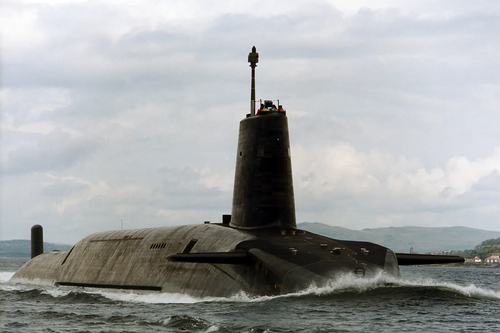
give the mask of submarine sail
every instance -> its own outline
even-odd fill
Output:
[[[287,118],[284,112],[277,112],[269,111],[269,114],[249,117],[241,121],[240,126],[234,187],[232,213],[230,226],[241,229],[252,229],[274,227],[296,229],[294,198],[291,163]]]
[[[299,291],[313,284],[320,286],[344,273],[359,277],[372,276],[380,272],[399,277],[399,264],[421,264],[463,262],[463,258],[450,256],[419,256],[395,253],[386,247],[368,242],[337,240],[297,229],[296,222],[287,114],[281,107],[277,108],[268,100],[255,113],[255,68],[258,61],[258,54],[253,46],[249,59],[252,75],[251,104],[250,113],[240,122],[232,210],[231,217],[226,215],[221,223],[207,223],[195,225],[101,232],[87,236],[67,251],[36,254],[10,280],[17,283],[33,283],[63,286],[125,289],[188,294],[196,297],[213,296],[230,296],[243,291],[251,295],[274,295]],[[42,236],[37,234],[34,244],[38,244]]]

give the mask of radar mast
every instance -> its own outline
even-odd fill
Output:
[[[252,51],[253,52],[249,53],[248,60],[252,69],[251,76],[251,112],[250,110],[251,116],[255,116],[255,67],[257,66],[259,55],[256,51],[256,47],[254,46],[252,47]]]

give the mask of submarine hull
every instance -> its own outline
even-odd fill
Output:
[[[187,294],[197,297],[213,296],[226,297],[242,292],[252,295],[273,295],[300,291],[312,285],[321,286],[342,274],[350,274],[360,277],[373,275],[381,271],[397,276],[399,272],[395,254],[387,248],[367,242],[341,241],[299,230],[269,229],[265,231],[243,231],[221,224],[205,224],[185,226],[105,232],[91,235],[83,239],[68,251],[47,253],[37,256],[24,265],[12,278],[12,282],[84,287],[140,290]]]

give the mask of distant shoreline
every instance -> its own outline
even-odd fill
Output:
[[[8,257],[31,258],[31,241],[24,239],[17,239],[15,240],[6,240],[0,241],[0,256]],[[72,247],[69,245],[59,244],[44,242],[44,252],[51,252],[55,250],[59,250],[63,251],[68,250]]]
[[[0,252],[0,258],[9,258],[24,259],[28,260],[31,259],[30,255],[26,255],[25,253],[4,253]]]

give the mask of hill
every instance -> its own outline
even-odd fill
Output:
[[[495,239],[489,239],[476,246],[474,249],[470,249],[463,251],[453,251],[452,254],[458,255],[467,258],[473,258],[477,256],[483,261],[494,253],[500,253],[500,237]]]
[[[31,257],[31,240],[8,240],[6,241],[0,241],[0,256],[8,256]],[[71,246],[44,242],[44,252],[51,252],[55,250],[67,250],[71,248]]]
[[[436,228],[411,226],[403,227],[373,228],[369,228],[361,230],[353,230],[345,228],[318,223],[303,222],[298,224],[298,228],[329,237],[337,239],[367,241],[383,245],[397,252],[409,252],[412,246],[417,253],[435,252],[472,249],[485,240],[500,237],[500,231],[488,231],[479,229],[464,227],[440,227]],[[5,256],[24,256],[29,257],[31,252],[30,240],[10,240],[8,241],[0,241],[0,255]],[[44,252],[50,252],[54,250],[68,250],[72,246],[44,242]]]
[[[415,252],[420,253],[443,251],[472,249],[478,244],[487,239],[500,237],[500,231],[488,231],[479,229],[464,227],[438,227],[434,228],[409,226],[405,227],[369,228],[361,230],[353,230],[345,228],[318,223],[303,222],[298,224],[298,228],[308,231],[337,239],[367,241],[379,244],[387,247],[396,252],[409,252],[412,246]]]

